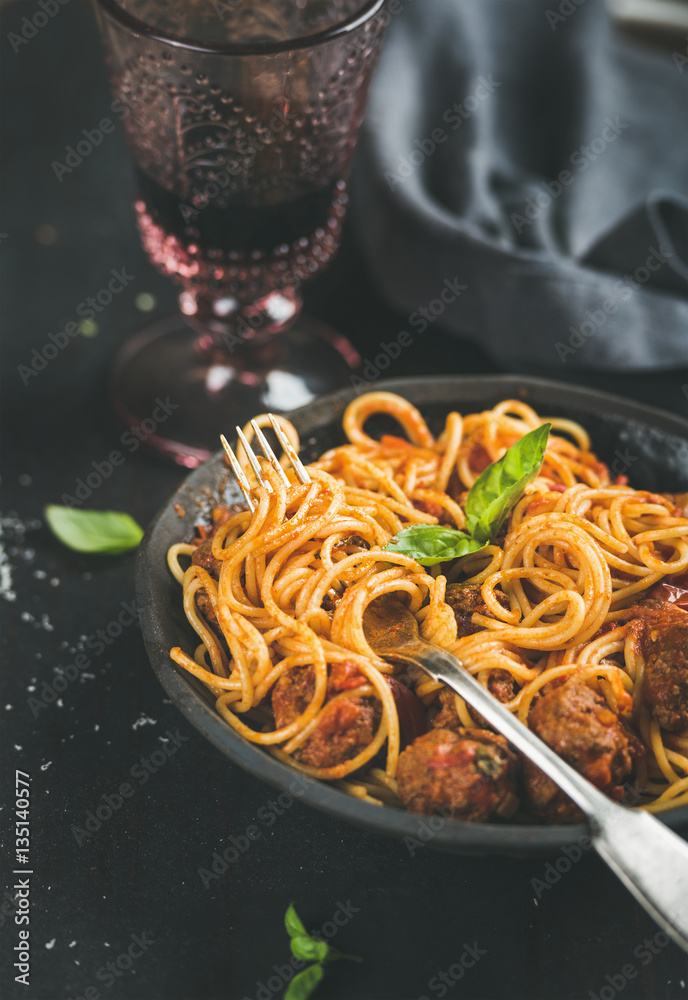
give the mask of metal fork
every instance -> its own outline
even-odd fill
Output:
[[[273,414],[269,412],[268,416],[273,429],[299,480],[303,484],[309,483],[311,479],[305,467]],[[236,455],[224,435],[220,435],[221,442],[241,490],[251,512],[255,511],[255,504],[250,494],[251,486]],[[283,468],[261,429],[254,418],[250,423],[263,455],[277,472],[285,486],[289,486],[289,481]],[[271,492],[272,486],[263,476],[258,459],[241,428],[236,426],[237,434],[258,482]]]

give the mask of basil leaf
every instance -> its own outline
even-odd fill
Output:
[[[306,934],[292,936],[290,943],[292,953],[296,958],[308,961],[317,961],[322,962],[328,959],[330,950],[329,946],[326,942],[317,940]]]
[[[475,540],[462,531],[441,525],[428,525],[422,524],[406,528],[396,534],[385,546],[385,551],[398,552],[409,556],[422,565],[429,566],[460,557],[479,550],[483,547],[484,542]]]
[[[338,960],[349,960],[357,962],[361,962],[364,960],[359,956],[355,956],[344,953],[342,953],[328,944],[328,952],[324,960],[328,962]]]
[[[285,992],[283,1000],[307,1000],[323,978],[324,970],[323,966],[318,963],[308,967],[297,974],[291,979]]]
[[[51,530],[64,545],[79,552],[108,554],[114,555],[125,552],[138,546],[145,532],[128,513],[115,511],[85,510],[57,505],[48,505],[45,509],[46,520]]]
[[[284,920],[287,932],[291,938],[296,937],[309,937],[307,930],[297,914],[294,905],[290,904],[286,912]]]
[[[482,472],[469,491],[465,505],[466,527],[472,537],[485,543],[496,536],[509,512],[522,496],[526,487],[537,475],[541,467],[551,426],[546,423],[528,433],[508,449],[503,457],[490,465]]]

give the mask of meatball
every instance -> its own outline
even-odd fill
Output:
[[[294,753],[294,758],[304,764],[319,768],[333,767],[354,757],[372,741],[374,733],[374,700],[368,697],[341,697],[328,704],[333,696],[365,684],[366,680],[352,661],[331,664],[326,702],[317,727]],[[305,711],[314,694],[316,677],[312,666],[291,669],[280,678],[272,691],[272,706],[277,728],[286,727]]]
[[[209,538],[197,546],[191,557],[192,564],[200,566],[207,570],[210,576],[218,581],[221,565],[221,561],[214,558],[211,550],[213,538]],[[209,625],[217,628],[219,624],[207,590],[203,587],[196,591],[195,597],[197,609]]]
[[[522,783],[526,801],[534,815],[550,824],[575,823],[585,822],[585,815],[573,801],[539,768],[529,758],[523,757],[523,778]]]
[[[207,570],[210,576],[218,581],[221,565],[221,561],[214,558],[211,551],[212,543],[211,537],[200,544],[192,554],[191,559],[192,564],[200,566]],[[217,618],[210,599],[205,588],[199,588],[195,596],[197,609],[209,624],[215,628],[219,625]]]
[[[215,629],[219,628],[219,622],[210,598],[205,588],[199,588],[195,596],[197,609],[208,625]]]
[[[515,680],[511,674],[505,670],[496,670],[488,677],[488,688],[491,694],[501,703],[506,703],[510,701],[515,697],[517,689]]]
[[[192,564],[202,566],[214,579],[218,580],[221,567],[221,560],[216,559],[212,554],[212,537],[208,538],[199,544],[191,556],[191,560]]]
[[[623,794],[623,783],[634,776],[636,758],[645,752],[642,745],[622,724],[603,698],[583,682],[571,680],[541,696],[532,707],[529,718],[530,728],[563,759],[603,792],[619,802]],[[523,773],[526,796],[533,812],[550,823],[579,822],[584,819],[583,813],[563,791],[531,761],[525,759]]]
[[[482,631],[482,626],[472,623],[472,615],[476,612],[483,615],[493,617],[483,600],[480,586],[474,585],[465,585],[451,584],[446,588],[445,602],[452,608],[457,624],[457,637],[461,638]],[[502,606],[508,609],[509,605],[508,597],[501,592],[495,590],[495,595]]]
[[[219,506],[214,508],[212,512],[213,525],[204,529],[207,536],[196,548],[191,557],[192,564],[202,566],[214,580],[218,580],[222,563],[212,555],[212,538],[218,528],[237,512],[248,510],[247,503],[237,503],[227,506]],[[196,604],[199,611],[210,625],[217,627],[219,624],[208,595],[204,587],[196,591]]]
[[[439,810],[465,822],[484,822],[495,816],[509,817],[517,807],[516,786],[518,757],[501,735],[484,730],[459,728],[455,731],[436,728],[416,739],[400,756],[397,771],[398,793],[405,807],[414,812],[429,814]]]
[[[456,711],[454,692],[448,688],[443,688],[440,692],[440,699],[441,709],[430,723],[432,728],[445,728],[455,730],[463,726]],[[488,679],[488,690],[500,703],[505,703],[513,699],[516,694],[516,685],[514,679],[507,671],[498,669],[492,672]],[[469,713],[480,729],[493,729],[484,717],[469,705]]]
[[[675,603],[653,600],[638,607],[639,616],[632,625],[637,650],[645,664],[642,699],[662,727],[669,732],[678,732],[688,730],[688,613]]]

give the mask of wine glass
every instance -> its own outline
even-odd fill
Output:
[[[112,76],[136,170],[138,191],[135,207],[143,247],[154,265],[180,285],[180,314],[163,319],[127,342],[117,357],[111,376],[112,401],[123,420],[136,427],[151,414],[156,398],[168,399],[174,410],[148,442],[181,465],[193,468],[215,451],[218,435],[259,412],[290,409],[343,385],[361,359],[345,337],[301,313],[300,283],[326,266],[338,247],[347,199],[346,182],[388,13],[382,0],[96,0]]]

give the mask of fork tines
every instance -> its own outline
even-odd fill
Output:
[[[312,480],[286,435],[273,414],[268,414],[272,427],[300,482],[304,485]],[[255,509],[255,504],[250,495],[251,486],[236,455],[224,435],[220,435],[221,442],[241,490],[252,513]],[[284,470],[256,420],[251,420],[251,426],[263,454],[272,467],[276,470],[285,486],[289,486],[289,481]],[[243,447],[257,480],[268,490],[272,491],[271,485],[263,476],[257,457],[242,430],[237,426],[236,428],[238,439]]]
[[[220,439],[223,447],[244,497],[251,512],[255,511],[255,505],[250,495],[250,485],[233,450],[224,435],[220,434]]]

